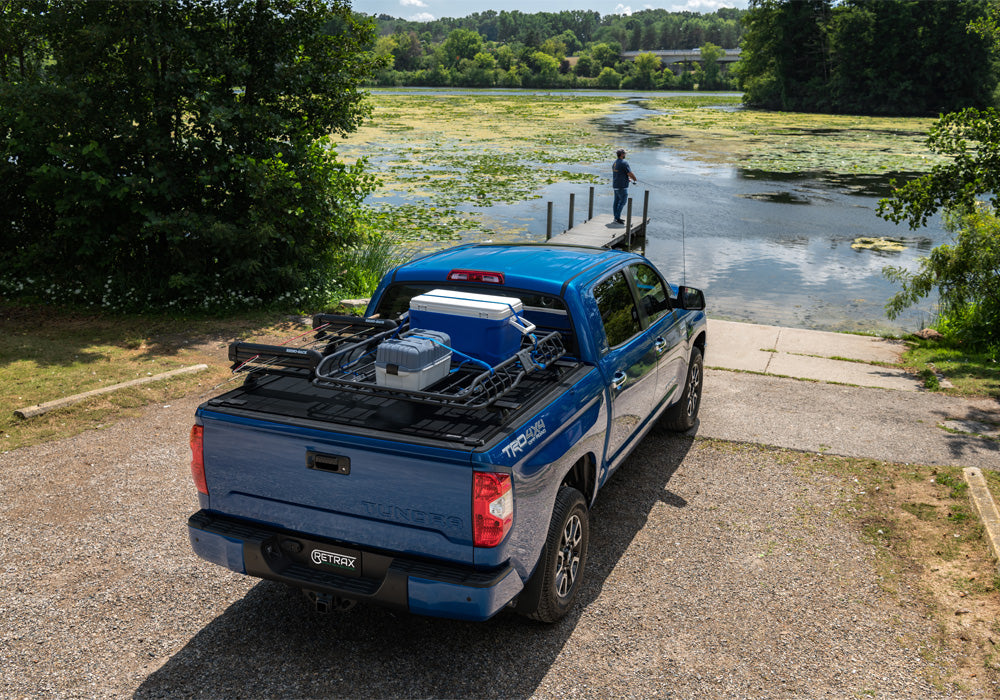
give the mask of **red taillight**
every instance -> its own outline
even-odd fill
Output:
[[[191,430],[190,435],[190,445],[192,453],[191,466],[191,470],[192,476],[198,491],[206,495],[208,495],[204,466],[203,445],[203,426],[199,425],[194,425]]]
[[[511,527],[513,519],[513,496],[510,475],[504,474],[481,472],[474,472],[473,493],[473,527],[474,547],[495,547],[502,541]]]
[[[504,284],[504,274],[500,272],[495,272],[457,269],[451,271],[446,278],[450,281],[463,281],[496,284]]]

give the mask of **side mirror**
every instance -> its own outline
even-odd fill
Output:
[[[699,289],[683,286],[679,286],[677,298],[674,302],[674,307],[685,310],[705,310],[705,300],[703,292]]]

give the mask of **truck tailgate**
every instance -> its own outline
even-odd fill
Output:
[[[202,409],[198,414],[204,426],[204,451],[210,510],[348,544],[377,543],[385,550],[468,564],[473,562],[471,515],[472,468],[468,452],[358,437]]]

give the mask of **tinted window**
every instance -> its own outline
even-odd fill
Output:
[[[457,286],[446,284],[398,284],[389,287],[380,301],[377,313],[383,318],[396,319],[409,310],[410,299],[434,289],[461,291],[497,296],[512,296],[521,300],[525,317],[530,318],[532,312],[566,316],[566,308],[562,300],[556,297],[505,288],[489,287]]]
[[[631,267],[632,274],[638,291],[640,305],[651,323],[667,312],[664,303],[669,296],[662,280],[653,268],[645,264],[638,264]]]
[[[641,331],[638,311],[626,278],[623,272],[618,272],[595,286],[594,292],[609,346],[614,347],[623,343]]]

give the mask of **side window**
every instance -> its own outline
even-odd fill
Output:
[[[653,268],[645,264],[636,264],[630,268],[635,282],[639,298],[639,303],[650,323],[655,321],[665,314],[668,310],[664,302],[668,299],[668,292],[662,280]]]
[[[625,342],[641,331],[639,316],[628,282],[623,272],[618,272],[598,284],[594,289],[594,294],[604,327],[609,347],[615,347]]]

